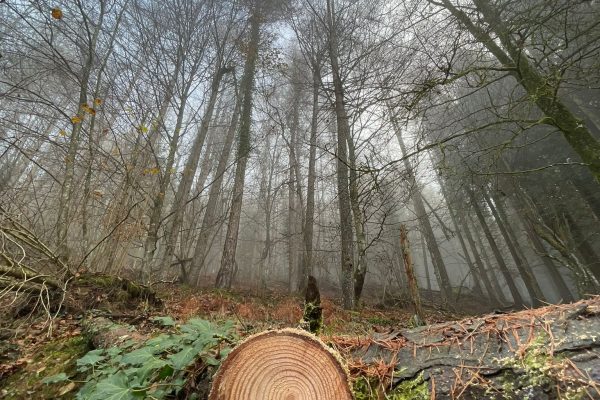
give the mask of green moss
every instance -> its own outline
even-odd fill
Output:
[[[406,380],[399,384],[393,391],[388,394],[387,398],[390,400],[430,400],[430,395],[428,386],[424,379],[422,373],[415,378],[410,380]]]
[[[517,372],[505,374],[501,380],[501,391],[505,399],[517,397],[527,399],[537,398],[538,392],[552,393],[550,397],[558,397],[560,392],[561,398],[573,400],[584,398],[585,391],[580,387],[569,386],[560,373],[565,367],[563,357],[554,355],[549,352],[548,339],[546,335],[540,335],[531,342],[521,357],[508,358],[500,361],[504,366],[509,367]],[[561,390],[557,392],[558,386],[562,386]]]
[[[307,330],[314,334],[319,334],[322,330],[323,324],[322,307],[318,304],[309,302],[305,303],[304,310],[303,322],[307,323]]]
[[[415,378],[403,381],[392,390],[385,393],[385,399],[390,400],[430,400],[430,395],[428,385],[423,378],[422,373]],[[376,379],[372,378],[361,377],[354,382],[353,388],[355,400],[377,400],[381,398],[380,391],[380,386]]]
[[[38,399],[73,398],[76,392],[74,383],[66,382],[60,385],[48,385],[41,383],[43,379],[63,372],[69,376],[75,374],[76,360],[88,351],[88,342],[82,335],[69,338],[59,339],[48,343],[38,350],[32,360],[24,367],[1,382],[0,398],[9,399]]]
[[[354,400],[369,400],[378,398],[376,389],[377,383],[375,379],[368,379],[365,377],[360,377],[353,383]]]

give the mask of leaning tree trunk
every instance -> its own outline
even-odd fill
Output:
[[[211,239],[216,231],[218,226],[217,209],[219,199],[221,195],[222,186],[234,139],[241,109],[242,100],[236,89],[236,96],[234,108],[219,160],[216,169],[213,180],[210,186],[208,198],[198,237],[194,249],[190,271],[190,276],[196,277],[196,286],[200,283],[200,272],[205,262],[207,254],[210,248]]]
[[[492,280],[487,273],[480,252],[476,244],[468,224],[461,210],[458,210],[458,219],[460,220],[461,226],[456,229],[462,229],[472,251],[475,264],[476,264],[482,278],[484,284],[491,300],[495,304],[503,304],[506,300],[501,291],[493,286]]]
[[[412,188],[412,196],[413,204],[423,232],[426,238],[426,242],[430,253],[432,262],[444,304],[449,302],[452,291],[452,288],[445,264],[435,237],[431,223],[427,214],[420,189],[414,173],[414,170],[409,160],[404,157],[404,166],[408,175],[409,182]],[[392,122],[403,157],[408,154],[402,135],[400,127],[395,117],[392,117]],[[390,115],[393,111],[392,108],[388,105]]]
[[[487,204],[506,243],[510,253],[520,274],[534,306],[539,306],[546,300],[533,273],[526,259],[518,252],[517,247],[518,243],[514,242],[509,232],[510,227],[504,224],[505,220],[500,217],[498,209],[499,205],[493,203],[483,188],[482,194]]]
[[[472,247],[474,255],[474,261],[471,257],[460,227],[458,223],[457,213],[451,204],[444,183],[441,179],[439,179],[440,185],[452,222],[455,227],[457,237],[464,254],[465,260],[473,277],[475,288],[475,294],[483,295],[483,290],[481,283],[485,286],[488,296],[495,305],[497,301],[487,275],[485,272],[482,264],[476,249]],[[469,243],[471,244],[472,238]]]
[[[556,288],[561,300],[565,302],[571,302],[575,300],[575,298],[568,287],[562,275],[547,253],[547,251],[538,235],[536,233],[530,221],[526,221],[525,224],[528,237],[535,250],[538,254],[550,276]]]
[[[498,264],[498,266],[509,288],[516,307],[522,307],[524,304],[523,298],[519,292],[514,280],[490,230],[483,214],[472,190],[468,187],[467,191],[472,204],[471,204],[476,214],[482,228]]]
[[[181,181],[177,189],[171,209],[172,216],[172,220],[168,227],[166,234],[166,248],[165,261],[170,262],[171,258],[175,251],[175,247],[182,224],[187,201],[199,163],[200,157],[209,129],[218,96],[221,79],[224,72],[221,65],[221,58],[219,55],[215,62],[215,68],[211,85],[211,89],[207,105],[199,128],[193,141],[189,156],[186,161]]]
[[[548,79],[533,65],[528,56],[529,52],[523,50],[522,46],[518,45],[505,23],[499,19],[501,13],[487,0],[475,0],[474,4],[479,16],[488,24],[494,35],[475,24],[466,13],[454,6],[450,0],[441,0],[442,5],[451,12],[454,17],[461,22],[474,38],[484,45],[503,66],[507,68],[528,94],[545,116],[542,122],[554,126],[560,130],[568,143],[586,165],[596,180],[600,183],[600,142],[590,132],[583,122],[574,115],[561,101],[557,96],[557,88],[550,84]]]
[[[155,193],[150,214],[149,226],[144,248],[144,269],[147,280],[153,274],[153,261],[157,246],[166,193],[170,185],[175,163],[175,157],[179,142],[187,100],[188,93],[191,83],[191,79],[188,85],[186,85],[185,92],[182,97],[172,138],[169,143],[169,148],[168,153],[163,171],[159,171],[159,179],[158,192]]]
[[[463,213],[463,217],[465,222],[465,231],[471,231],[470,226],[473,230],[477,247],[480,253],[484,268],[484,272],[488,277],[492,286],[494,289],[497,297],[501,304],[508,304],[509,302],[501,286],[496,272],[494,266],[488,253],[481,235],[482,230],[478,229],[478,225],[470,214],[466,216]]]

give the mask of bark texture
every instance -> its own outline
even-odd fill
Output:
[[[600,330],[600,296],[571,304],[553,306],[507,314],[495,314],[412,329],[378,333],[351,345],[341,339],[337,347],[343,347],[343,355],[368,364],[389,365],[391,378],[386,383],[390,391],[402,394],[401,388],[412,382],[418,383],[420,379],[427,391],[427,399],[481,399],[485,398],[514,399],[532,398],[539,399],[558,399],[579,390],[583,398],[598,398],[600,394],[600,339],[596,333]]]

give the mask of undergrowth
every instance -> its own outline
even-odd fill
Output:
[[[164,333],[148,340],[139,347],[131,340],[119,346],[93,350],[77,360],[77,373],[88,375],[77,395],[77,399],[95,400],[118,399],[122,400],[146,398],[162,399],[173,394],[177,395],[184,387],[192,366],[201,362],[203,368],[216,367],[224,356],[230,351],[230,347],[237,339],[231,322],[219,325],[195,317],[179,327],[171,317],[155,317],[154,320],[169,328],[172,333]],[[44,379],[45,383],[50,384],[72,380],[64,372]]]

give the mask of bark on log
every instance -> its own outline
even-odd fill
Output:
[[[341,363],[339,356],[313,335],[298,329],[285,329],[283,330],[262,332],[247,339],[235,348],[224,361],[214,379],[209,400],[276,400],[318,400],[325,399],[352,400],[347,371]]]
[[[392,391],[408,381],[421,377],[426,381],[430,399],[489,399],[517,399],[600,398],[600,295],[590,299],[567,305],[557,305],[507,314],[495,314],[407,330],[396,330],[361,339],[339,338],[332,340],[350,362],[351,373],[358,374],[368,365],[388,365],[386,391]]]

